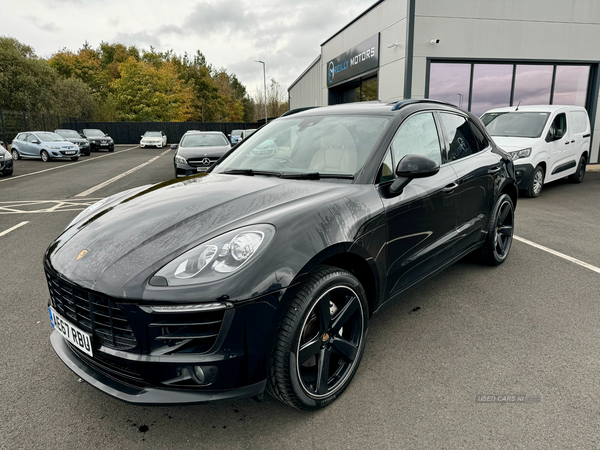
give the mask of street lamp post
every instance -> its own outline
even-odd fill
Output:
[[[263,65],[264,85],[264,93],[265,99],[264,97],[265,105],[265,124],[267,124],[267,98],[266,79],[266,67],[265,62],[261,61],[254,61],[260,63]]]

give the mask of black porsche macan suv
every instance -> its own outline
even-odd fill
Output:
[[[111,396],[136,404],[183,404],[261,395],[265,390],[287,404],[302,409],[318,409],[334,401],[351,382],[365,349],[365,338],[370,318],[387,301],[400,298],[403,291],[475,250],[485,264],[497,265],[505,261],[511,247],[517,194],[511,158],[493,143],[479,119],[450,105],[432,101],[410,100],[395,104],[365,103],[318,108],[285,115],[257,131],[253,137],[235,148],[206,173],[129,190],[102,200],[81,213],[47,249],[44,266],[50,291],[51,341],[56,353],[77,375]]]

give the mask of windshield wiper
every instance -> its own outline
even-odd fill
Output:
[[[228,169],[221,173],[225,174],[244,175],[252,176],[257,175],[276,176],[283,179],[321,179],[325,178],[348,179],[354,179],[354,175],[350,174],[344,174],[312,172],[283,172],[267,171],[247,169]]]

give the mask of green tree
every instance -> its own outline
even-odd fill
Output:
[[[114,94],[118,113],[122,120],[139,121],[182,121],[187,119],[190,113],[189,108],[192,92],[179,78],[175,65],[171,63],[163,63],[158,69],[151,64],[143,61],[136,61],[132,56],[125,62],[120,65],[119,70],[121,77],[110,84]]]
[[[47,112],[52,110],[52,99],[51,89],[57,80],[57,74],[46,61],[37,57],[34,52],[33,48],[9,37],[0,37],[0,109]]]

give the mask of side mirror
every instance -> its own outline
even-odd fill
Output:
[[[173,150],[177,150],[178,148],[178,144],[171,144],[170,147]]]
[[[559,140],[563,138],[565,133],[564,134],[564,130],[560,129],[557,129],[554,134],[554,140]]]
[[[413,155],[407,155],[400,160],[396,168],[396,175],[399,177],[394,181],[390,187],[390,191],[395,194],[400,194],[410,181],[415,178],[423,178],[432,176],[438,173],[440,169],[439,164],[433,160],[425,156],[412,154]]]
[[[42,143],[38,140],[36,140],[32,142],[35,144],[39,144]]]

